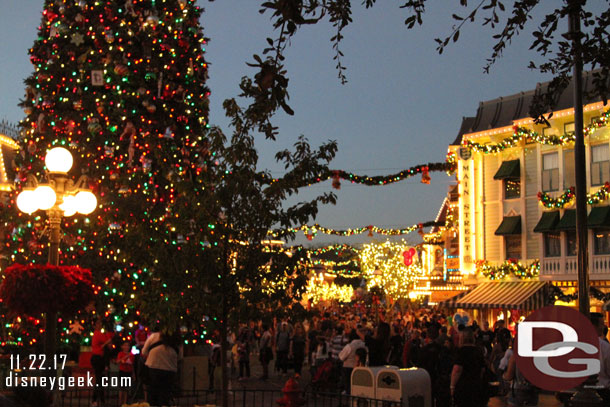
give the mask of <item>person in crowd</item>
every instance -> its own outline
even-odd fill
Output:
[[[263,332],[261,336],[259,348],[259,360],[261,364],[263,370],[263,374],[261,377],[262,380],[267,380],[269,376],[268,370],[270,361],[273,359],[273,353],[272,349],[273,343],[273,337],[268,324],[262,324],[262,330]]]
[[[479,331],[477,336],[477,340],[484,346],[488,355],[491,355],[494,339],[494,332],[490,328],[489,321],[484,321],[482,327]]]
[[[307,333],[308,341],[308,359],[310,366],[313,366],[315,361],[315,354],[317,350],[318,344],[318,337],[320,334],[319,322],[318,322],[317,318],[314,318],[311,323],[309,329]]]
[[[334,329],[334,334],[331,340],[331,356],[336,360],[338,360],[338,356],[341,351],[349,341],[347,336],[344,334],[344,330],[343,325],[336,325]]]
[[[277,333],[275,341],[276,345],[277,368],[282,374],[286,375],[288,367],[288,356],[290,344],[290,333],[289,328],[287,322],[282,322],[279,330]]]
[[[365,348],[357,348],[355,353],[356,357],[355,367],[361,367],[366,366],[367,356],[367,349]]]
[[[92,407],[98,407],[98,401],[103,404],[105,403],[105,394],[102,385],[102,378],[107,367],[105,356],[108,352],[112,342],[113,334],[103,328],[103,323],[101,319],[96,319],[92,341],[92,349],[91,364],[93,368],[95,377],[95,381],[92,399]]]
[[[607,341],[604,335],[604,328],[606,327],[603,315],[599,313],[590,313],[590,319],[599,337],[600,359],[600,371],[598,375],[598,380],[597,385],[601,387],[597,392],[604,401],[604,405],[610,405],[610,345]]]
[[[170,334],[166,332],[160,332],[157,337],[152,335],[147,340],[143,348],[142,352],[148,371],[149,376],[148,399],[149,404],[156,406],[160,406],[169,405],[173,395],[173,388],[175,384],[178,368],[178,362],[182,357],[182,349],[180,345],[180,337],[176,334]]]
[[[405,344],[403,352],[403,367],[416,367],[419,363],[419,358],[422,345],[422,340],[418,329],[413,329],[409,339],[405,341]]]
[[[369,355],[369,366],[384,366],[387,362],[387,357],[389,353],[390,345],[390,327],[388,323],[380,321],[377,327],[375,336],[367,335],[365,338],[365,343],[368,349]]]
[[[529,407],[533,407],[538,406],[539,394],[539,389],[534,386],[522,375],[517,366],[516,361],[516,357],[514,353],[512,353],[509,359],[506,371],[503,375],[504,380],[511,382],[510,389],[508,392],[507,402],[510,407],[520,407],[524,406]]]
[[[393,332],[390,338],[390,347],[388,356],[387,360],[387,364],[399,367],[403,367],[402,364],[402,354],[404,347],[404,342],[402,333],[402,329],[399,323],[395,323],[392,327]]]
[[[342,387],[345,392],[349,394],[350,390],[350,383],[351,373],[356,364],[356,351],[360,348],[366,348],[365,342],[361,338],[362,334],[356,330],[352,330],[349,337],[350,341],[342,350],[339,354],[339,359],[343,362],[342,375]]]
[[[121,349],[117,356],[116,361],[119,366],[119,378],[128,378],[130,379],[129,383],[131,384],[131,379],[133,378],[134,370],[135,356],[131,352],[131,345],[129,341],[124,341],[121,346]],[[121,406],[127,403],[128,393],[129,395],[130,386],[126,387],[122,387],[119,392],[119,405]],[[121,379],[121,386],[124,386],[123,379]]]
[[[475,346],[475,340],[474,333],[471,328],[465,327],[461,333],[461,347],[457,350],[456,357],[451,376],[450,389],[455,407],[483,407],[487,405],[488,399],[488,393],[487,386],[484,379],[485,367],[485,362],[482,350]]]
[[[304,329],[303,324],[299,322],[295,324],[294,332],[290,340],[289,358],[292,358],[293,361],[295,374],[301,374],[301,372],[305,356],[305,351],[306,341]]]
[[[250,377],[250,344],[249,331],[247,327],[243,327],[240,333],[237,338],[237,357],[239,368],[239,381]]]
[[[209,385],[209,389],[211,390],[220,388],[221,368],[221,345],[219,340],[220,339],[216,337],[212,344],[210,349],[210,353],[208,365]],[[220,383],[216,383],[217,380]]]

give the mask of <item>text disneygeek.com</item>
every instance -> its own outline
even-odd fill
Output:
[[[99,383],[95,384],[94,375],[89,372],[85,376],[73,377],[75,376],[68,377],[62,376],[58,377],[48,376],[23,376],[16,372],[11,372],[5,379],[5,384],[6,388],[14,388],[18,387],[27,388],[32,388],[39,387],[46,388],[52,391],[56,389],[62,391],[68,388],[80,387],[81,388],[91,388],[95,386],[107,388],[126,388],[131,387],[131,377],[104,376],[100,378]]]

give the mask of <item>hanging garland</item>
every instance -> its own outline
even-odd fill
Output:
[[[512,135],[497,143],[482,144],[469,140],[465,140],[463,144],[467,147],[476,152],[480,152],[486,154],[494,154],[503,151],[504,149],[514,147],[523,140],[527,143],[534,142],[539,144],[554,145],[565,145],[574,142],[576,136],[572,133],[565,133],[559,136],[555,135],[544,135],[532,130],[527,129],[523,127],[514,126]],[[583,133],[585,137],[593,134],[598,129],[607,125],[610,117],[610,108],[591,123],[591,125],[584,128]]]
[[[578,299],[578,292],[571,294],[564,294],[562,290],[558,286],[551,285],[549,293],[548,302],[553,305],[556,301],[569,302],[574,301]],[[610,301],[610,293],[604,293],[598,289],[594,287],[590,287],[590,296],[602,302]]]
[[[357,253],[358,251],[357,249],[349,245],[345,244],[339,245],[331,245],[316,249],[307,249],[308,253],[312,256],[317,256],[331,251],[335,251],[339,257],[344,253],[343,252],[349,251],[353,253]]]
[[[295,233],[299,231],[303,231],[309,241],[311,240],[319,233],[346,237],[361,234],[367,231],[369,236],[373,236],[373,233],[389,236],[395,236],[408,234],[417,229],[421,229],[425,227],[436,226],[443,226],[445,223],[433,221],[428,221],[428,222],[416,224],[402,229],[389,229],[377,227],[372,225],[355,228],[351,228],[344,230],[337,230],[321,226],[317,224],[312,226],[306,225],[301,226],[298,228],[293,228],[277,231],[269,231],[267,234],[275,238],[291,233]]]
[[[371,186],[382,185],[386,185],[402,181],[419,174],[422,174],[422,183],[430,184],[429,172],[438,172],[443,171],[449,174],[453,173],[456,168],[456,162],[455,160],[445,162],[422,164],[406,169],[394,174],[382,176],[375,176],[359,175],[342,170],[330,170],[320,174],[316,177],[305,181],[304,184],[308,186],[333,179],[333,188],[340,189],[340,179],[349,181],[353,183]],[[270,178],[263,174],[259,174],[259,182],[270,185],[283,180],[282,178]]]
[[[530,265],[524,265],[515,259],[510,259],[498,266],[492,266],[486,260],[477,261],[477,270],[487,278],[491,280],[501,280],[505,278],[511,273],[520,279],[530,279],[539,275],[540,268],[540,264],[539,260],[534,260]]]
[[[572,204],[575,198],[575,187],[570,187],[563,192],[559,197],[555,198],[550,197],[548,193],[542,192],[538,192],[538,198],[540,202],[545,208],[552,209],[563,209],[564,207]],[[610,182],[606,182],[596,193],[588,193],[586,197],[588,205],[595,205],[607,200],[610,196]]]

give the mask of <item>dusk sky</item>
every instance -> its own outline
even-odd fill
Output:
[[[439,56],[433,39],[451,32],[451,14],[460,10],[446,8],[445,4],[460,4],[456,1],[430,2],[425,14],[424,26],[409,30],[404,26],[406,11],[398,7],[398,2],[381,2],[367,10],[358,1],[353,1],[353,24],[346,29],[342,49],[349,82],[343,86],[337,77],[330,38],[334,31],[328,23],[302,28],[286,51],[290,99],[289,103],[296,113],[291,117],[282,112],[275,118],[281,132],[276,143],[260,139],[259,149],[263,163],[276,176],[281,176],[283,168],[272,159],[276,151],[290,147],[300,135],[306,135],[314,146],[328,140],[337,140],[339,148],[337,157],[330,167],[368,175],[391,174],[418,164],[444,161],[448,145],[456,136],[463,116],[474,116],[479,102],[531,89],[539,82],[550,79],[527,69],[528,60],[537,58],[528,48],[532,37],[527,33],[517,38],[488,75],[482,71],[486,58],[490,56],[493,43],[489,29],[470,24],[463,31],[459,41]],[[274,35],[268,14],[259,15],[259,1],[224,0],[215,2],[199,1],[199,5],[205,8],[201,21],[206,36],[210,38],[205,57],[210,64],[208,85],[211,90],[210,122],[230,132],[221,108],[223,99],[237,95],[240,77],[253,71],[245,65],[266,46],[265,38]],[[361,186],[342,181],[337,205],[321,207],[316,222],[337,229],[367,225],[398,228],[434,219],[452,179],[443,173],[431,173],[431,185],[420,184],[420,176],[389,186]],[[32,0],[0,0],[0,118],[17,124],[25,115],[17,105],[24,92],[23,79],[33,71],[27,52],[36,38],[43,2]],[[367,237],[366,233],[358,237],[346,238],[322,235],[309,242],[300,233],[297,242],[318,245],[330,243],[354,243],[386,239],[382,236]],[[332,189],[330,181],[304,189],[297,199],[301,200]],[[404,237],[413,242],[418,241],[418,235],[414,233]],[[541,9],[535,22],[540,22]]]

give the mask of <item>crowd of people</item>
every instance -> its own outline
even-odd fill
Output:
[[[330,310],[303,322],[279,320],[270,325],[251,322],[240,327],[237,334],[232,336],[233,355],[239,366],[239,378],[249,377],[249,359],[251,354],[257,354],[263,369],[262,381],[269,377],[270,364],[279,375],[286,375],[290,370],[300,374],[305,364],[311,369],[312,383],[325,389],[349,393],[351,372],[357,366],[378,366],[417,367],[427,371],[431,379],[433,396],[436,406],[486,406],[491,396],[504,397],[510,406],[537,406],[540,390],[527,381],[518,369],[512,350],[512,345],[516,324],[498,320],[491,326],[487,321],[477,322],[449,316],[438,310],[421,309],[404,312],[393,311],[375,317],[359,312]],[[607,403],[610,386],[610,345],[607,339],[607,328],[600,314],[592,314],[592,322],[599,330],[601,353],[601,371],[598,377],[599,392]]]
[[[518,369],[512,347],[516,324],[498,320],[491,327],[487,321],[478,322],[459,315],[451,316],[439,310],[420,309],[401,312],[396,309],[374,314],[351,309],[327,309],[310,318],[300,321],[274,319],[272,323],[253,321],[242,324],[227,337],[231,351],[227,360],[239,381],[251,377],[251,358],[256,357],[262,368],[261,380],[267,380],[271,374],[286,376],[309,370],[313,389],[350,394],[351,373],[355,367],[392,365],[401,368],[424,368],[430,377],[435,406],[478,407],[486,406],[491,396],[505,397],[509,406],[537,406],[540,390],[527,381]],[[102,321],[97,321],[93,335],[91,364],[97,381],[93,394],[93,405],[104,404],[104,391],[97,383],[106,374],[111,361],[117,364],[120,376],[133,378],[135,383],[144,384],[145,398],[153,405],[169,404],[183,352],[178,334],[170,335],[154,329],[150,332],[141,328],[133,334],[134,344],[103,328]],[[598,377],[599,393],[610,406],[610,344],[607,339],[608,330],[602,315],[593,313],[591,319],[599,334],[601,371]],[[217,337],[206,352],[209,357],[210,388],[220,389],[221,369],[220,345]],[[125,404],[131,387],[121,392],[119,401]]]

